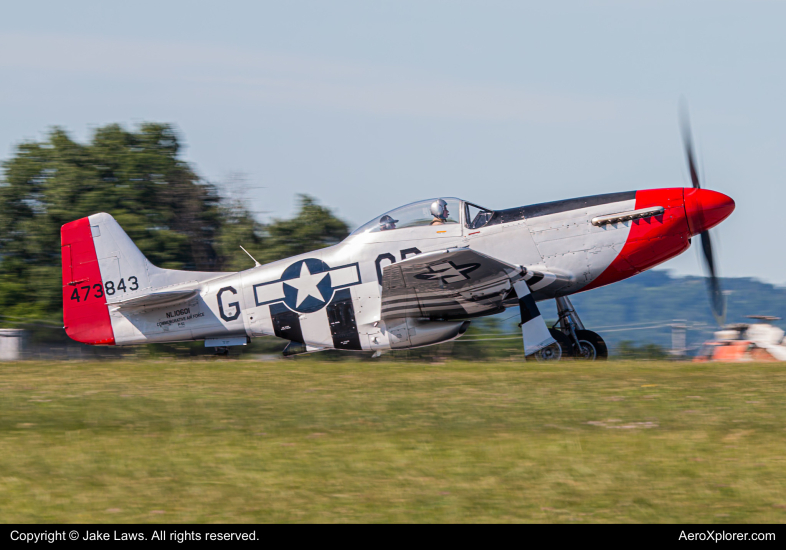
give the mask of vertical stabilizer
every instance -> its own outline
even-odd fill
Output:
[[[197,272],[162,269],[155,266],[148,260],[112,216],[105,213],[100,213],[65,224],[61,229],[64,324],[69,337],[82,343],[100,345],[112,345],[116,343],[108,306],[144,297],[158,291],[167,292],[198,288],[201,282],[227,275],[219,272]]]

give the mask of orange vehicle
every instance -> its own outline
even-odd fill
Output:
[[[783,330],[768,323],[730,325],[723,330],[715,332],[715,340],[706,342],[693,361],[699,362],[713,361],[724,362],[763,362],[786,361],[786,342]],[[765,321],[777,320],[780,318],[765,316],[749,316],[749,318]]]

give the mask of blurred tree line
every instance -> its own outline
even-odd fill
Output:
[[[251,267],[249,258],[238,248],[242,244],[261,264],[338,243],[349,234],[347,225],[309,196],[300,195],[300,211],[294,218],[262,224],[238,201],[228,200],[220,195],[216,186],[200,178],[192,167],[180,158],[181,144],[177,131],[169,124],[146,123],[131,132],[116,124],[97,128],[88,144],[77,143],[61,128],[53,128],[43,141],[29,141],[19,144],[10,158],[3,162],[0,185],[0,327],[62,325],[60,229],[63,224],[99,212],[111,213],[151,262],[162,268],[211,271],[235,271]]]
[[[181,142],[174,126],[145,122],[132,131],[114,123],[95,130],[88,144],[75,142],[62,128],[53,128],[42,141],[28,141],[18,145],[10,158],[2,163],[0,185],[0,327],[27,328],[34,341],[63,344],[70,342],[62,329],[60,229],[63,224],[101,211],[111,213],[143,252],[156,266],[172,269],[215,271],[237,271],[251,267],[251,260],[238,248],[241,244],[262,264],[335,244],[348,236],[348,225],[307,195],[300,195],[300,210],[292,219],[274,219],[268,223],[258,222],[242,201],[222,196],[217,186],[201,178],[192,166],[181,159]],[[520,334],[500,318],[474,319],[469,331],[459,341],[407,351],[391,352],[385,359],[439,362],[449,357],[471,360],[523,360]],[[191,355],[207,353],[202,342],[139,346],[126,351],[93,348],[82,350],[96,353],[187,354]],[[232,352],[277,353],[288,343],[272,337],[255,339],[252,345]],[[663,353],[653,348],[637,348],[629,344],[622,346],[622,356],[637,358],[659,356]],[[359,358],[369,355],[342,352],[319,353],[319,360]]]

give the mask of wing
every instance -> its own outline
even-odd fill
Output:
[[[555,342],[539,311],[531,291],[563,278],[555,274],[532,271],[520,266],[516,266],[467,248],[456,248],[424,254],[385,267],[383,271],[381,318],[386,321],[408,317],[427,318],[431,320],[465,319],[469,317],[492,314],[503,310],[505,301],[511,299],[520,306],[522,331],[525,355],[531,355]]]
[[[504,309],[502,303],[512,291],[512,283],[526,277],[526,270],[466,248],[455,248],[437,252],[422,254],[385,267],[383,271],[382,292],[382,320],[406,317],[424,317],[432,319],[456,319],[489,314]]]

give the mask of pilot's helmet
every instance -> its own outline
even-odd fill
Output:
[[[379,223],[382,230],[396,229],[395,224],[400,220],[393,219],[390,215],[385,215],[380,218]]]
[[[443,220],[447,220],[449,213],[446,201],[442,199],[438,199],[431,204],[430,210],[432,215],[436,218]]]

